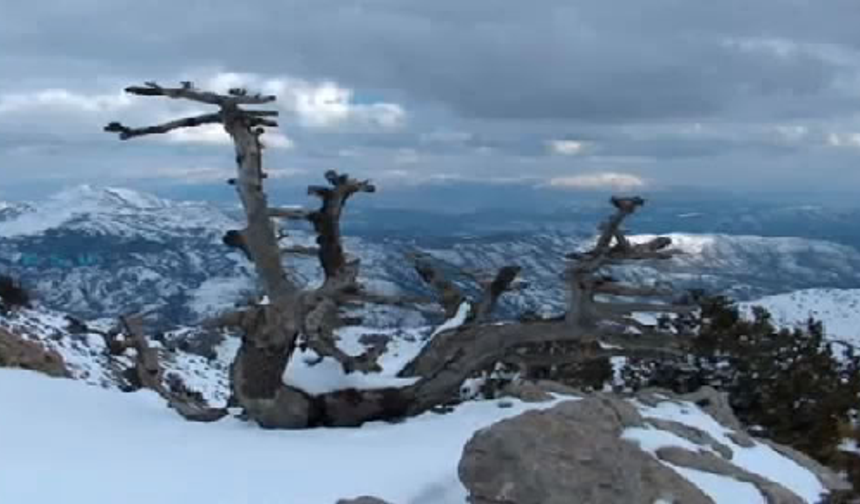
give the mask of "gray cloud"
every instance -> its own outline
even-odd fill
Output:
[[[469,180],[602,180],[627,174],[658,185],[672,183],[740,187],[752,186],[839,188],[860,183],[860,97],[860,35],[855,0],[778,0],[746,1],[665,0],[616,2],[552,0],[541,2],[378,0],[265,0],[248,4],[225,1],[46,0],[38,2],[4,2],[0,19],[0,183],[97,178],[132,184],[174,169],[196,184],[229,170],[229,148],[217,143],[217,131],[180,138],[187,142],[147,141],[124,145],[100,132],[100,125],[117,118],[132,124],[157,121],[189,110],[179,104],[129,102],[118,92],[125,84],[151,79],[174,81],[185,77],[211,85],[237,71],[250,86],[276,89],[280,97],[283,136],[273,140],[269,163],[298,179],[335,166],[395,183],[458,178]],[[589,146],[583,149],[553,149],[560,140]]]

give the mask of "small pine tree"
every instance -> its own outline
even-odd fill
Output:
[[[21,285],[21,284],[10,276],[0,274],[0,301],[4,308],[21,307],[29,307],[31,299],[29,294]]]

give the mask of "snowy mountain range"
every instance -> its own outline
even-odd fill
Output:
[[[0,205],[0,270],[21,278],[44,306],[89,319],[114,316],[132,311],[152,313],[151,319],[165,327],[190,323],[229,307],[255,293],[248,262],[220,242],[225,231],[242,226],[234,209],[200,202],[178,202],[124,189],[80,186],[38,202]],[[597,223],[592,214],[574,215],[562,227],[536,229],[515,224],[465,236],[402,236],[368,231],[387,213],[361,207],[349,208],[344,220],[347,252],[362,259],[362,278],[372,290],[387,292],[427,293],[404,254],[419,249],[431,254],[467,289],[472,288],[461,271],[491,271],[505,264],[521,265],[528,287],[502,298],[502,315],[511,317],[528,310],[546,314],[560,312],[565,299],[562,277],[565,254],[588,246]],[[765,237],[748,235],[671,233],[675,246],[684,253],[660,264],[641,264],[612,273],[624,279],[648,282],[669,281],[679,288],[699,287],[746,301],[803,289],[819,289],[815,295],[831,296],[843,289],[860,288],[860,251],[848,245],[796,237]],[[299,280],[310,284],[321,276],[315,258],[290,256],[286,259]],[[382,314],[381,325],[425,323],[419,316],[402,312]],[[307,229],[290,229],[290,240],[307,244],[313,240]],[[841,297],[831,301],[841,307]]]

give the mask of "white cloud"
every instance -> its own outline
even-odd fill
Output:
[[[797,54],[801,51],[802,45],[792,40],[770,37],[728,37],[722,40],[722,46],[748,53],[761,53],[780,58],[789,58]]]
[[[387,169],[380,172],[379,177],[382,178],[403,178],[411,176],[408,171],[400,169]]]
[[[463,143],[470,140],[475,136],[471,133],[463,131],[438,129],[433,131],[421,134],[419,138],[421,143]]]
[[[550,179],[547,185],[558,188],[591,189],[604,189],[627,190],[641,188],[646,186],[646,182],[641,178],[635,175],[622,173],[608,172],[596,173],[557,177]]]
[[[398,151],[394,158],[394,162],[399,165],[415,164],[420,161],[420,157],[419,153],[415,150],[410,148],[403,148],[398,150]]]
[[[800,125],[779,125],[774,128],[779,137],[784,140],[790,142],[799,142],[807,138],[810,132],[808,127]]]
[[[324,82],[319,85],[292,79],[280,82],[279,99],[283,101],[282,105],[292,109],[305,126],[325,128],[348,124],[393,129],[400,127],[405,119],[405,112],[399,104],[381,102],[368,104],[358,104],[354,102],[354,91],[340,86],[333,82]]]
[[[401,105],[389,102],[357,103],[355,99],[355,91],[329,80],[315,82],[286,76],[266,77],[257,74],[224,72],[215,75],[204,81],[206,87],[215,91],[224,92],[233,87],[243,87],[266,94],[272,94],[277,96],[276,106],[288,113],[297,117],[301,125],[312,128],[331,128],[345,126],[396,129],[405,125],[406,113]]]
[[[225,132],[222,126],[218,124],[208,124],[190,128],[184,128],[171,131],[167,134],[168,141],[176,143],[206,144],[223,145],[229,145],[231,142],[229,135]]]
[[[174,143],[214,145],[232,145],[232,140],[220,124],[207,124],[191,128],[185,128],[174,130],[168,133],[167,140]],[[280,132],[268,130],[261,138],[264,145],[269,148],[290,149],[294,147],[293,141]]]
[[[572,156],[582,154],[589,148],[590,144],[586,142],[574,140],[549,140],[547,144],[550,151],[555,154]]]
[[[226,165],[218,167],[217,166],[160,166],[145,170],[129,172],[124,174],[129,179],[141,179],[178,180],[190,184],[205,184],[223,182],[235,176],[235,168]],[[301,169],[281,168],[269,168],[265,170],[269,179],[284,179],[305,173],[306,171]]]
[[[271,168],[264,170],[270,179],[282,179],[289,178],[307,173],[307,170],[295,168]]]
[[[828,134],[826,141],[829,146],[836,147],[860,148],[860,133],[852,132],[848,133],[832,133]]]
[[[197,166],[158,166],[150,169],[125,173],[126,178],[141,179],[169,179],[180,180],[187,183],[203,183],[222,182],[233,176],[233,170],[227,167]]]
[[[812,42],[776,37],[729,37],[722,40],[722,46],[748,53],[756,53],[769,55],[776,58],[785,59],[801,56],[813,57],[822,61],[839,66],[856,69],[858,65],[857,58],[859,52],[849,46],[831,43]]]
[[[132,98],[124,93],[104,94],[93,94],[89,95],[58,88],[41,90],[27,93],[13,93],[0,95],[0,114],[32,111],[36,110],[85,112],[90,113],[110,112],[129,107],[132,103]]]

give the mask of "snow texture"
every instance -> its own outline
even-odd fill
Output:
[[[390,338],[386,352],[379,358],[378,363],[382,368],[381,372],[368,374],[360,372],[344,373],[341,364],[328,356],[320,361],[318,355],[311,350],[296,350],[284,374],[284,382],[301,389],[310,394],[321,394],[349,388],[370,389],[407,386],[415,383],[418,378],[397,378],[397,373],[418,354],[424,344],[423,331],[418,329],[377,329],[356,326],[342,328],[336,333],[339,338],[338,347],[349,355],[357,356],[365,351],[365,347],[359,340],[364,335],[382,335]]]
[[[860,289],[806,289],[766,297],[740,305],[745,313],[750,314],[752,306],[761,306],[770,312],[777,326],[790,328],[798,325],[803,326],[810,316],[824,323],[825,332],[828,337],[844,340],[860,346]]]
[[[707,432],[717,441],[729,447],[732,451],[731,463],[750,472],[782,485],[809,503],[817,503],[825,489],[819,480],[811,473],[766,445],[758,442],[752,447],[746,448],[734,443],[728,435],[733,431],[723,426],[692,403],[665,401],[653,407],[635,403],[643,417],[674,421]],[[729,477],[685,469],[666,464],[705,492],[718,504],[765,503],[764,499],[753,485],[741,482]],[[698,445],[671,433],[653,428],[631,428],[624,431],[623,438],[636,442],[644,450],[653,454],[658,449],[665,446],[676,446],[692,451],[713,450],[709,447]]]
[[[183,421],[154,394],[146,391],[128,394],[86,386],[71,380],[52,379],[27,371],[0,369],[0,404],[7,405],[0,414],[0,502],[36,504],[74,503],[89,504],[242,504],[332,504],[339,498],[370,494],[398,504],[464,504],[467,492],[457,478],[457,465],[464,445],[476,430],[531,409],[549,407],[555,403],[528,404],[507,400],[513,406],[501,409],[496,401],[465,403],[448,415],[429,413],[398,424],[374,423],[358,429],[320,429],[297,431],[266,431],[231,418],[207,425]]]

